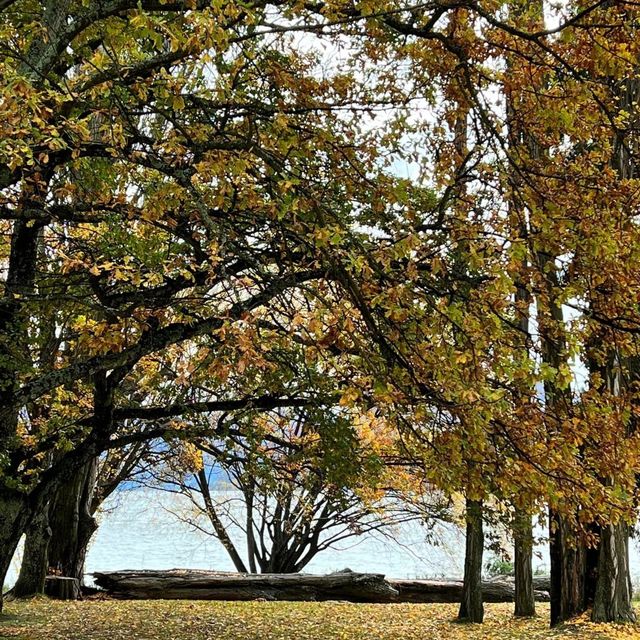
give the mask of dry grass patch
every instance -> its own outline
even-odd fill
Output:
[[[65,602],[37,599],[31,601],[7,603],[5,614],[0,620],[0,637],[22,640],[346,640],[481,640],[499,639],[514,640],[575,639],[579,638],[640,640],[640,626],[593,625],[586,617],[560,629],[548,630],[548,606],[539,606],[539,617],[531,620],[518,620],[511,615],[512,604],[491,604],[486,606],[486,621],[482,626],[454,623],[456,605],[370,605],[339,603],[156,601],[103,601]]]

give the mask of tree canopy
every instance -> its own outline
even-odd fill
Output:
[[[579,535],[589,544],[636,517],[638,466],[637,403],[638,267],[637,181],[638,9],[634,2],[569,2],[560,6],[521,2],[288,1],[114,0],[0,0],[0,210],[2,283],[0,320],[0,575],[4,575],[19,537],[69,475],[107,450],[158,437],[205,437],[212,423],[190,417],[220,411],[309,407],[359,423],[373,416],[396,434],[392,450],[429,486],[499,511],[506,505],[530,517],[550,507],[553,528]],[[329,427],[319,432],[326,454],[350,451],[349,428],[338,439]]]

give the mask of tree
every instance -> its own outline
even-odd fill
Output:
[[[162,489],[177,491],[188,498],[192,508],[179,516],[191,525],[219,539],[238,572],[297,573],[320,553],[342,541],[373,531],[391,532],[392,527],[425,515],[396,503],[391,476],[399,473],[386,471],[377,449],[381,442],[365,442],[354,426],[353,418],[337,408],[319,411],[310,407],[295,411],[283,410],[258,414],[222,416],[217,421],[216,438],[203,438],[184,444],[177,456],[155,474],[156,481]],[[378,438],[383,438],[384,425],[371,417],[359,426],[375,438],[371,429],[381,431]]]
[[[279,399],[263,387],[254,398],[228,396],[224,376],[251,361],[262,367],[275,329],[307,348],[308,357],[349,350],[342,368],[341,406],[358,414],[375,407],[401,434],[429,484],[445,494],[551,509],[560,567],[560,619],[582,607],[583,546],[572,556],[575,536],[594,543],[593,525],[607,527],[634,518],[637,463],[630,420],[635,393],[605,394],[596,385],[578,396],[570,363],[587,352],[594,327],[609,327],[623,356],[634,356],[638,285],[621,258],[635,259],[638,232],[628,211],[634,211],[636,183],[612,170],[612,144],[628,145],[635,125],[611,84],[635,77],[638,53],[633,3],[575,3],[557,10],[558,26],[546,30],[525,11],[509,11],[485,2],[439,5],[323,3],[172,3],[140,2],[31,4],[20,0],[0,4],[3,131],[0,149],[1,214],[8,239],[0,250],[6,266],[0,313],[0,444],[3,483],[0,498],[0,576],[21,533],[51,501],[61,482],[107,449],[172,432],[165,408],[127,405],[122,385],[175,356],[209,369],[217,388],[164,391],[176,417],[209,403]],[[295,45],[294,30],[344,43],[340,72]],[[523,349],[522,295],[529,285],[541,332],[530,350]],[[115,436],[122,420],[157,421],[150,431]],[[529,218],[525,237],[506,213],[514,199]],[[393,176],[394,163],[409,158],[418,168],[415,180]],[[465,121],[468,153],[461,153],[455,129]],[[495,98],[502,91],[515,97],[508,115]],[[37,356],[51,337],[56,345],[50,362]],[[514,127],[536,143],[512,145]],[[569,324],[565,306],[576,306],[582,318]],[[625,465],[614,464],[621,442],[625,442]],[[544,386],[544,403],[530,391]],[[463,15],[463,28],[450,28]]]
[[[169,452],[157,452],[150,441],[138,441],[119,449],[108,450],[79,469],[69,478],[64,481],[50,499],[48,504],[36,517],[26,533],[26,540],[19,577],[11,593],[16,598],[43,592],[44,576],[53,573],[78,579],[82,585],[84,578],[84,566],[89,545],[98,528],[96,516],[104,501],[124,483],[133,481],[150,464],[159,464],[159,460]]]
[[[604,30],[609,37],[622,24],[634,25],[626,13],[633,10],[622,2],[613,9],[595,4],[567,8],[576,13],[561,17],[559,28],[547,31],[540,24],[541,10],[511,12],[507,23],[477,4],[467,9],[476,26],[457,39],[445,38],[442,13],[435,22],[419,11],[386,21],[388,26],[410,38],[415,59],[423,63],[438,45],[429,73],[446,76],[448,55],[452,57],[451,67],[462,71],[467,102],[471,107],[477,155],[486,159],[465,176],[474,185],[472,210],[478,217],[457,219],[442,201],[419,231],[430,231],[412,246],[413,254],[401,263],[405,271],[416,273],[413,286],[401,285],[387,271],[390,294],[369,298],[371,307],[387,307],[375,316],[379,334],[399,336],[383,355],[392,369],[396,395],[412,403],[421,393],[426,402],[440,407],[439,421],[426,419],[424,443],[437,449],[429,466],[438,469],[447,458],[461,465],[459,474],[448,468],[435,482],[439,487],[463,488],[465,459],[459,452],[475,447],[492,495],[516,498],[516,504],[535,505],[542,497],[550,506],[554,541],[552,622],[558,622],[582,610],[588,601],[584,579],[592,557],[587,548],[594,543],[593,520],[609,523],[634,516],[632,474],[622,470],[611,492],[611,475],[618,473],[604,449],[616,447],[621,428],[614,410],[616,401],[599,399],[601,434],[595,434],[578,402],[570,364],[586,345],[586,337],[577,321],[569,325],[563,306],[576,303],[602,279],[602,255],[608,255],[606,267],[629,293],[629,278],[609,262],[628,254],[617,241],[618,205],[610,199],[616,190],[606,169],[597,187],[584,181],[593,166],[607,166],[615,115],[608,84],[612,82],[611,71],[623,78],[634,74],[629,35],[635,27],[623,28],[612,46],[605,45]],[[524,281],[531,282],[540,334],[537,346],[539,361],[522,350],[521,302],[511,303]],[[445,240],[437,245],[437,230],[446,229],[470,264],[481,264],[474,288],[457,281],[455,263]],[[505,226],[504,203],[512,198],[515,185],[519,203],[530,214],[524,236],[518,225]],[[503,127],[504,116],[489,95],[494,80],[511,92],[509,127]],[[444,167],[455,154],[442,143],[442,130],[456,118],[439,119],[432,139]],[[597,323],[631,326],[634,312],[628,307],[624,313],[598,313]],[[450,365],[473,363],[474,377],[467,371],[445,376],[434,374],[437,361]],[[392,321],[403,316],[414,317],[417,296],[422,325],[400,332]],[[508,76],[487,62],[486,51],[511,59]],[[444,171],[443,194],[457,194],[454,178],[461,179],[462,170]],[[452,277],[429,282],[421,255],[431,256],[431,270]],[[464,350],[450,338],[461,333],[457,326],[462,324],[471,347]],[[515,126],[527,138],[514,149],[507,144]],[[516,399],[529,396],[522,404],[501,403],[508,389]],[[612,224],[599,228],[591,217],[596,210]],[[544,405],[530,393],[537,384],[545,388]],[[577,41],[589,52],[587,58],[573,55]],[[441,322],[427,315],[432,307],[448,317]],[[454,283],[457,296],[446,297],[447,287]],[[593,312],[578,308],[594,321]],[[455,363],[449,354],[458,346]]]
[[[597,573],[598,578],[594,596],[592,619],[597,622],[635,622],[636,616],[632,603],[632,590],[629,566],[629,539],[631,524],[626,518],[621,521],[604,523],[601,527]],[[613,139],[611,164],[619,179],[625,182],[636,178],[636,163],[633,158],[633,151],[637,145],[637,137],[633,132],[633,123],[638,121],[637,101],[640,96],[640,84],[637,79],[621,77],[613,80],[612,92],[618,114],[631,120],[626,130],[616,131]],[[589,359],[592,382],[604,392],[616,396],[622,394],[634,395],[633,385],[637,374],[635,370],[636,359],[633,355],[625,357],[624,350],[619,347],[620,342],[616,335],[610,336],[606,330],[599,344],[610,345],[603,364],[602,359],[602,347],[596,349]],[[602,299],[597,293],[590,300],[591,309],[598,315],[608,313],[601,311]],[[624,435],[628,438],[636,427],[631,419],[624,429]],[[622,14],[625,18],[633,18],[624,10]],[[635,402],[632,398],[626,402]],[[635,348],[630,351],[635,355]]]
[[[285,36],[269,40],[255,31],[266,9],[262,3],[210,7],[208,3],[168,3],[118,1],[109,4],[43,3],[34,8],[17,1],[0,6],[3,131],[0,162],[1,214],[9,240],[1,248],[7,267],[0,313],[0,343],[2,486],[0,492],[0,576],[4,576],[19,537],[36,515],[42,513],[66,478],[79,472],[102,452],[151,435],[114,436],[124,415],[118,415],[122,384],[179,345],[187,351],[206,335],[209,351],[223,345],[234,361],[241,357],[243,329],[252,326],[265,307],[288,306],[287,292],[331,273],[324,255],[327,239],[340,228],[349,206],[342,204],[327,218],[328,202],[350,202],[372,165],[367,138],[345,114],[358,99],[346,77],[316,78],[314,61],[281,44]],[[55,310],[55,347],[50,363],[35,356],[48,336],[37,329],[46,308]],[[33,408],[51,404],[50,415],[40,418]]]

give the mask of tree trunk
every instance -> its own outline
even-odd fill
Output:
[[[593,622],[614,622],[618,623],[635,622],[636,618],[632,603],[632,590],[629,569],[629,527],[624,523],[602,526],[599,551],[598,574],[592,617]]]
[[[90,475],[91,465],[95,463],[98,454],[104,447],[113,423],[113,387],[108,381],[100,386],[96,383],[94,406],[94,420],[96,424],[91,435],[76,447],[57,460],[46,470],[46,474],[28,495],[8,488],[0,482],[0,584],[4,585],[13,555],[22,535],[35,517],[49,505],[49,523],[53,530],[51,515],[56,512],[53,508],[54,498],[66,498],[64,491],[61,487],[72,486],[75,479],[80,475],[87,481]],[[87,527],[84,531],[85,535],[96,523],[79,517]],[[84,562],[84,554],[75,553],[75,567]],[[49,546],[49,554],[56,553],[53,536]],[[2,610],[3,599],[0,591],[0,613]],[[97,381],[99,375],[106,377],[105,373],[94,376]],[[86,540],[81,536],[77,536],[77,540]],[[68,531],[63,524],[62,532]],[[93,486],[93,480],[87,486]],[[86,543],[82,551],[86,551]],[[90,536],[86,538],[87,544]]]
[[[49,517],[52,534],[47,568],[60,575],[77,579],[83,583],[84,565],[89,543],[98,526],[91,512],[91,503],[95,486],[97,459],[92,459],[76,470],[66,482],[59,488],[51,502]]]
[[[28,523],[27,510],[23,497],[18,493],[0,488],[0,614],[3,607],[3,588],[12,559],[23,532]]]
[[[247,554],[250,573],[257,573],[256,554],[257,549],[256,544],[254,528],[254,498],[255,494],[254,485],[254,480],[249,478],[243,489],[244,500],[246,507],[246,532]]]
[[[49,482],[40,487],[40,500],[48,499],[48,516],[52,534],[48,551],[48,560],[45,570],[48,574],[52,572],[65,577],[75,578],[81,585],[83,581],[85,561],[89,543],[97,528],[97,524],[93,514],[97,504],[93,499],[96,486],[96,479],[98,464],[98,452],[103,448],[97,438],[86,440],[83,445],[55,460],[52,467],[57,467],[57,472],[53,474]],[[94,433],[103,438],[108,434],[113,422],[112,414],[114,389],[125,372],[119,372],[120,377],[113,373],[109,376],[102,372],[94,377]]]
[[[535,606],[532,565],[533,541],[533,529],[530,513],[516,511],[513,530],[514,544],[515,594],[515,616],[530,617],[535,615]]]
[[[225,526],[218,515],[209,487],[209,480],[206,472],[203,467],[195,474],[195,478],[204,501],[206,513],[214,529],[216,536],[223,546],[233,563],[237,571],[243,573],[247,572],[245,564],[232,541]]]
[[[482,505],[482,501],[466,499],[466,539],[464,577],[462,597],[458,616],[458,620],[479,623],[483,621],[484,612],[482,596],[482,564],[484,545]]]
[[[585,611],[587,607],[586,586],[586,549],[577,541],[564,517],[550,510],[550,558],[551,562],[550,595],[551,600],[550,619],[551,626],[555,626]]]
[[[48,520],[48,510],[46,507],[35,517],[27,530],[25,544],[19,576],[11,592],[15,598],[24,598],[44,593],[44,587],[48,564],[48,549],[51,537],[51,531]]]

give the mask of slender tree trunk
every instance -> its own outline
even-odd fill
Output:
[[[584,588],[585,549],[579,546],[562,515],[550,512],[551,608],[551,626],[555,625],[584,610],[585,603]],[[558,282],[554,256],[543,247],[536,249],[535,259],[546,290],[546,296],[537,296],[537,310],[543,362],[557,369],[566,361],[565,328],[562,307],[556,301]],[[516,547],[515,567],[517,592],[515,615],[533,615],[535,610],[531,590],[530,534],[530,521],[523,534],[523,540],[518,540],[514,532]],[[510,145],[516,151],[520,146],[526,150],[533,161],[542,161],[548,152],[532,134],[521,126],[518,116],[518,106],[522,96],[521,88],[513,88],[507,91],[507,116],[509,128]],[[545,397],[545,410],[549,417],[551,426],[555,420],[560,424],[564,416],[572,410],[571,391],[558,388],[554,381],[548,380],[544,383]],[[524,334],[528,334],[528,264],[525,259],[516,281],[517,286],[516,301],[522,306],[519,324]],[[516,17],[526,11],[532,20],[544,28],[544,8],[542,0],[530,2],[513,1],[509,3],[510,14]],[[523,240],[538,231],[531,221],[527,222],[526,208],[532,209],[527,202],[518,207],[514,200],[509,204],[514,214],[514,227]],[[518,173],[514,172],[512,179],[514,191],[517,195],[521,180]],[[517,60],[507,57],[507,65],[518,64]],[[533,203],[543,208],[544,202]],[[553,430],[549,435],[553,439]]]
[[[196,478],[199,489],[204,501],[207,515],[214,529],[215,535],[222,544],[233,563],[237,571],[241,573],[247,573],[247,569],[245,564],[238,552],[216,510],[210,491],[206,472],[204,468],[197,471]]]
[[[483,622],[484,612],[482,594],[482,566],[484,545],[482,501],[466,499],[466,540],[464,578],[462,599],[458,616],[458,620],[479,623]]]
[[[555,626],[583,612],[587,606],[586,590],[586,567],[587,549],[573,531],[568,517],[551,509],[549,509],[549,530],[551,577],[550,600],[550,625]],[[566,361],[566,343],[564,333],[566,329],[562,307],[556,301],[554,292],[559,288],[558,276],[555,266],[555,257],[541,250],[537,256],[540,273],[544,274],[548,300],[546,305],[539,300],[539,323],[542,346],[542,361],[558,370]],[[567,415],[571,415],[573,404],[570,388],[562,389],[552,379],[544,382],[545,400],[545,409],[551,426],[555,421],[559,426]],[[554,437],[553,427],[549,434],[550,439]]]
[[[25,544],[19,576],[12,590],[12,595],[17,598],[23,598],[43,593],[48,564],[48,550],[51,537],[51,531],[48,520],[48,510],[46,506],[33,520],[27,530]]]
[[[535,615],[535,604],[533,584],[532,558],[533,548],[533,530],[531,517],[530,513],[517,511],[515,517],[513,532],[514,542],[515,597],[515,616],[530,617]]]
[[[478,623],[483,621],[484,613],[481,582],[482,574],[482,564],[484,545],[482,501],[466,498],[466,540],[463,591],[457,620]],[[457,100],[458,110],[454,125],[454,145],[456,153],[455,161],[458,166],[462,166],[468,153],[468,123],[469,105],[463,100]],[[449,27],[450,34],[454,36],[459,27],[468,27],[467,16],[462,12],[454,12],[451,15]],[[466,266],[460,258],[465,253],[462,247],[462,255],[456,257],[456,268],[465,270]],[[459,187],[461,195],[465,194],[467,184],[463,182]],[[460,79],[456,78],[452,86],[460,83]],[[460,203],[464,203],[464,197],[460,197]]]
[[[257,573],[256,554],[256,546],[254,524],[254,501],[255,487],[252,479],[248,479],[248,486],[244,487],[243,491],[245,499],[246,511],[246,526],[247,548],[247,554],[250,572]]]
[[[629,527],[624,523],[614,524],[603,526],[601,533],[597,583],[591,619],[595,622],[609,622],[624,623],[636,621],[636,615],[632,603],[632,589],[629,568]]]

